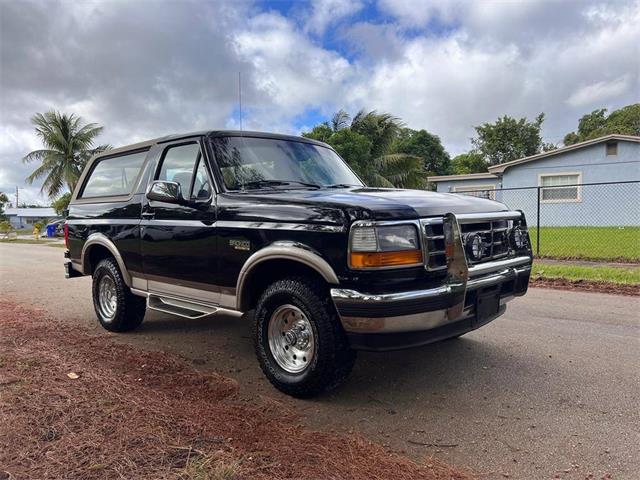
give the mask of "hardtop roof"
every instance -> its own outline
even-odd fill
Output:
[[[252,131],[228,130],[206,130],[202,131],[197,131],[179,134],[171,134],[153,139],[132,144],[122,146],[102,152],[96,155],[96,158],[105,156],[109,156],[125,152],[145,149],[155,145],[194,137],[201,137],[205,136],[211,138],[230,136],[237,137],[266,138],[302,142],[330,148],[328,144],[313,139],[297,136],[266,132]]]

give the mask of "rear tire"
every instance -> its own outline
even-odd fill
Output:
[[[144,318],[146,307],[146,299],[132,294],[126,284],[114,258],[106,258],[99,262],[93,273],[92,293],[95,312],[101,325],[107,330],[114,332],[124,332],[133,330],[141,324]]]
[[[255,350],[262,370],[272,384],[283,393],[300,398],[310,397],[333,389],[346,379],[354,365],[356,354],[350,347],[334,306],[325,288],[320,283],[304,277],[295,277],[276,281],[268,286],[258,301],[255,313]]]

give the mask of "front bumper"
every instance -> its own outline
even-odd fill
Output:
[[[449,214],[451,244],[447,270],[447,278],[443,285],[433,288],[413,291],[382,294],[369,294],[350,289],[333,288],[331,295],[352,348],[364,350],[391,350],[422,345],[462,334],[484,325],[504,313],[506,302],[516,296],[524,295],[527,291],[533,257],[529,254],[480,264],[468,267],[461,241],[460,230],[455,215]],[[490,298],[498,308],[497,312],[478,314],[479,302]]]

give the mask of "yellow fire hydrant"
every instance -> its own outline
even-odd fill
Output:
[[[40,228],[39,226],[35,226],[33,232],[34,237],[37,242],[39,240],[40,232]]]

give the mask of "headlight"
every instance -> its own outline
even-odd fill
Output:
[[[417,229],[414,225],[407,224],[403,225],[373,226],[362,226],[354,225],[352,230],[350,250],[350,267],[355,268],[369,268],[418,265],[422,263],[422,257]]]

